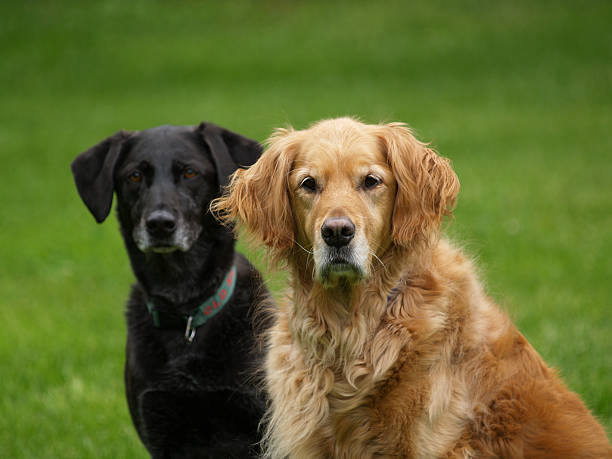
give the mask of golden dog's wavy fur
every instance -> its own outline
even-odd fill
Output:
[[[265,381],[271,400],[267,419],[265,447],[267,458],[445,457],[612,457],[612,450],[605,433],[576,395],[569,391],[497,306],[486,296],[471,261],[461,251],[439,236],[440,220],[453,209],[460,184],[448,162],[416,139],[403,124],[367,125],[350,118],[322,121],[303,131],[279,130],[270,138],[268,148],[256,164],[235,174],[225,196],[214,203],[212,210],[227,221],[237,220],[258,240],[267,245],[274,260],[288,262],[291,289],[287,304],[275,311],[276,323],[267,337],[268,352]],[[329,286],[313,275],[320,222],[328,215],[348,215],[365,236],[370,253],[364,279]],[[372,163],[382,178],[380,186],[366,190],[358,185],[350,187],[350,174],[364,172],[356,166],[363,157]],[[298,184],[302,170],[321,178],[323,185],[317,192],[304,191]]]

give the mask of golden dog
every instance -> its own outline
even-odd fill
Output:
[[[290,271],[290,302],[275,312],[277,322],[267,336],[268,350],[265,381],[270,398],[265,445],[268,458],[441,457],[612,457],[612,449],[604,431],[575,394],[568,390],[498,307],[485,295],[471,260],[439,235],[441,219],[453,209],[460,184],[448,161],[414,138],[404,124],[367,125],[350,118],[322,121],[303,131],[278,129],[269,141],[269,147],[252,168],[236,172],[225,196],[213,204],[213,211],[227,221],[237,220],[258,240],[267,245],[274,261],[285,260]]]

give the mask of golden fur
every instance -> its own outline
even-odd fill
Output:
[[[612,457],[612,450],[605,433],[576,395],[569,391],[503,313],[485,294],[470,259],[438,235],[442,217],[451,213],[460,185],[448,162],[416,139],[403,124],[367,125],[350,118],[322,121],[303,131],[279,129],[270,139],[268,148],[255,165],[235,174],[225,196],[213,203],[213,210],[227,221],[237,220],[258,240],[267,245],[274,260],[288,262],[291,292],[288,304],[276,311],[276,323],[267,336],[266,386],[271,399],[267,420],[265,447],[267,458],[465,457]],[[347,217],[356,225],[355,236],[346,250],[352,265],[339,268],[321,237],[321,226],[330,217]]]

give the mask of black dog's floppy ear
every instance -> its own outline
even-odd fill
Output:
[[[103,222],[110,212],[113,197],[114,181],[113,174],[124,142],[131,134],[124,131],[120,131],[78,155],[71,164],[71,168],[79,195],[98,223]]]
[[[211,151],[212,157],[216,167],[219,184],[221,188],[227,185],[229,177],[237,168],[242,168],[253,165],[264,150],[258,142],[208,122],[202,122],[196,129]]]

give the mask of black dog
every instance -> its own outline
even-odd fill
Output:
[[[126,394],[132,419],[141,439],[153,457],[248,457],[257,455],[257,427],[265,408],[265,399],[249,378],[259,362],[260,354],[256,349],[256,334],[250,314],[253,306],[269,298],[257,271],[242,255],[235,253],[232,233],[217,223],[208,210],[210,201],[219,195],[229,176],[237,167],[252,165],[262,152],[259,143],[209,123],[202,123],[196,127],[163,126],[138,132],[119,132],[79,155],[71,165],[79,194],[98,222],[104,221],[110,212],[114,191],[117,196],[117,211],[121,230],[137,282],[133,287],[127,309],[127,337],[125,375]]]

